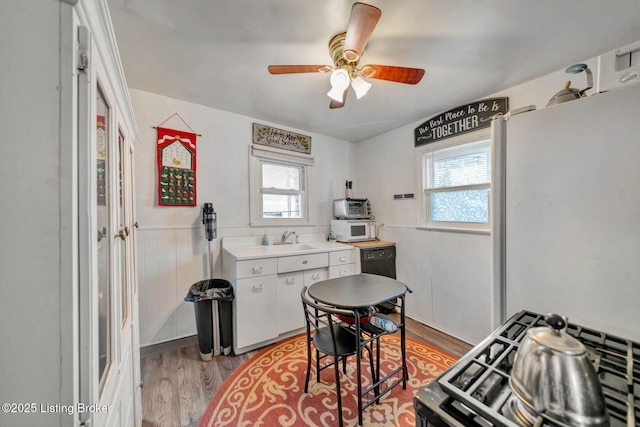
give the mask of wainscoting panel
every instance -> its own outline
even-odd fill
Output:
[[[139,235],[139,273],[140,339],[141,347],[196,334],[193,303],[183,301],[191,285],[200,280],[208,278],[207,250],[206,241],[202,238],[200,229],[189,228],[167,229],[141,229]]]

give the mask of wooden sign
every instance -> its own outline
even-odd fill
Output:
[[[311,137],[255,123],[253,125],[253,143],[277,148],[309,154],[311,153]]]
[[[490,126],[491,122],[493,116],[500,113],[505,114],[508,110],[508,97],[501,97],[482,100],[455,108],[446,112],[433,117],[423,123],[414,130],[415,147],[485,128]]]

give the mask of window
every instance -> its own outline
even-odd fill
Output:
[[[250,200],[251,208],[251,225],[292,225],[309,223],[309,197],[307,168],[313,164],[313,158],[305,155],[295,153],[291,154],[260,147],[252,146],[250,154],[251,194]]]
[[[489,135],[483,132],[477,132],[470,140],[469,135],[462,139],[455,138],[446,145],[441,145],[420,152],[422,176],[424,225],[433,227],[466,228],[488,230],[491,180],[491,144]]]

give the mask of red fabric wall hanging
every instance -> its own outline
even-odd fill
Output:
[[[158,177],[158,206],[197,206],[196,193],[196,142],[197,134],[172,129],[157,127],[157,155]]]

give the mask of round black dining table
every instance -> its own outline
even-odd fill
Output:
[[[401,297],[408,291],[408,287],[401,282],[389,277],[371,274],[361,273],[363,274],[351,275],[317,282],[311,285],[308,289],[308,294],[313,298],[323,303],[339,308],[348,309],[352,309],[372,306]]]
[[[412,292],[405,284],[389,277],[363,273],[316,282],[309,287],[307,292],[310,297],[322,303],[342,309],[352,310],[354,314],[357,343],[361,342],[361,331],[370,325],[361,326],[358,317],[359,309],[373,306],[387,302],[392,302],[400,308],[400,321],[397,326],[400,334],[401,365],[381,378],[380,371],[380,353],[378,342],[376,353],[376,383],[367,389],[362,391],[361,379],[361,352],[357,352],[356,357],[357,362],[358,422],[362,426],[362,411],[374,402],[379,402],[380,397],[389,392],[400,383],[405,390],[408,377],[406,361],[405,330],[405,295],[407,291]],[[401,379],[391,383],[381,391],[380,385],[393,378],[397,373],[401,373]],[[372,390],[375,397],[364,404],[363,399]],[[401,304],[396,304],[399,298]]]

